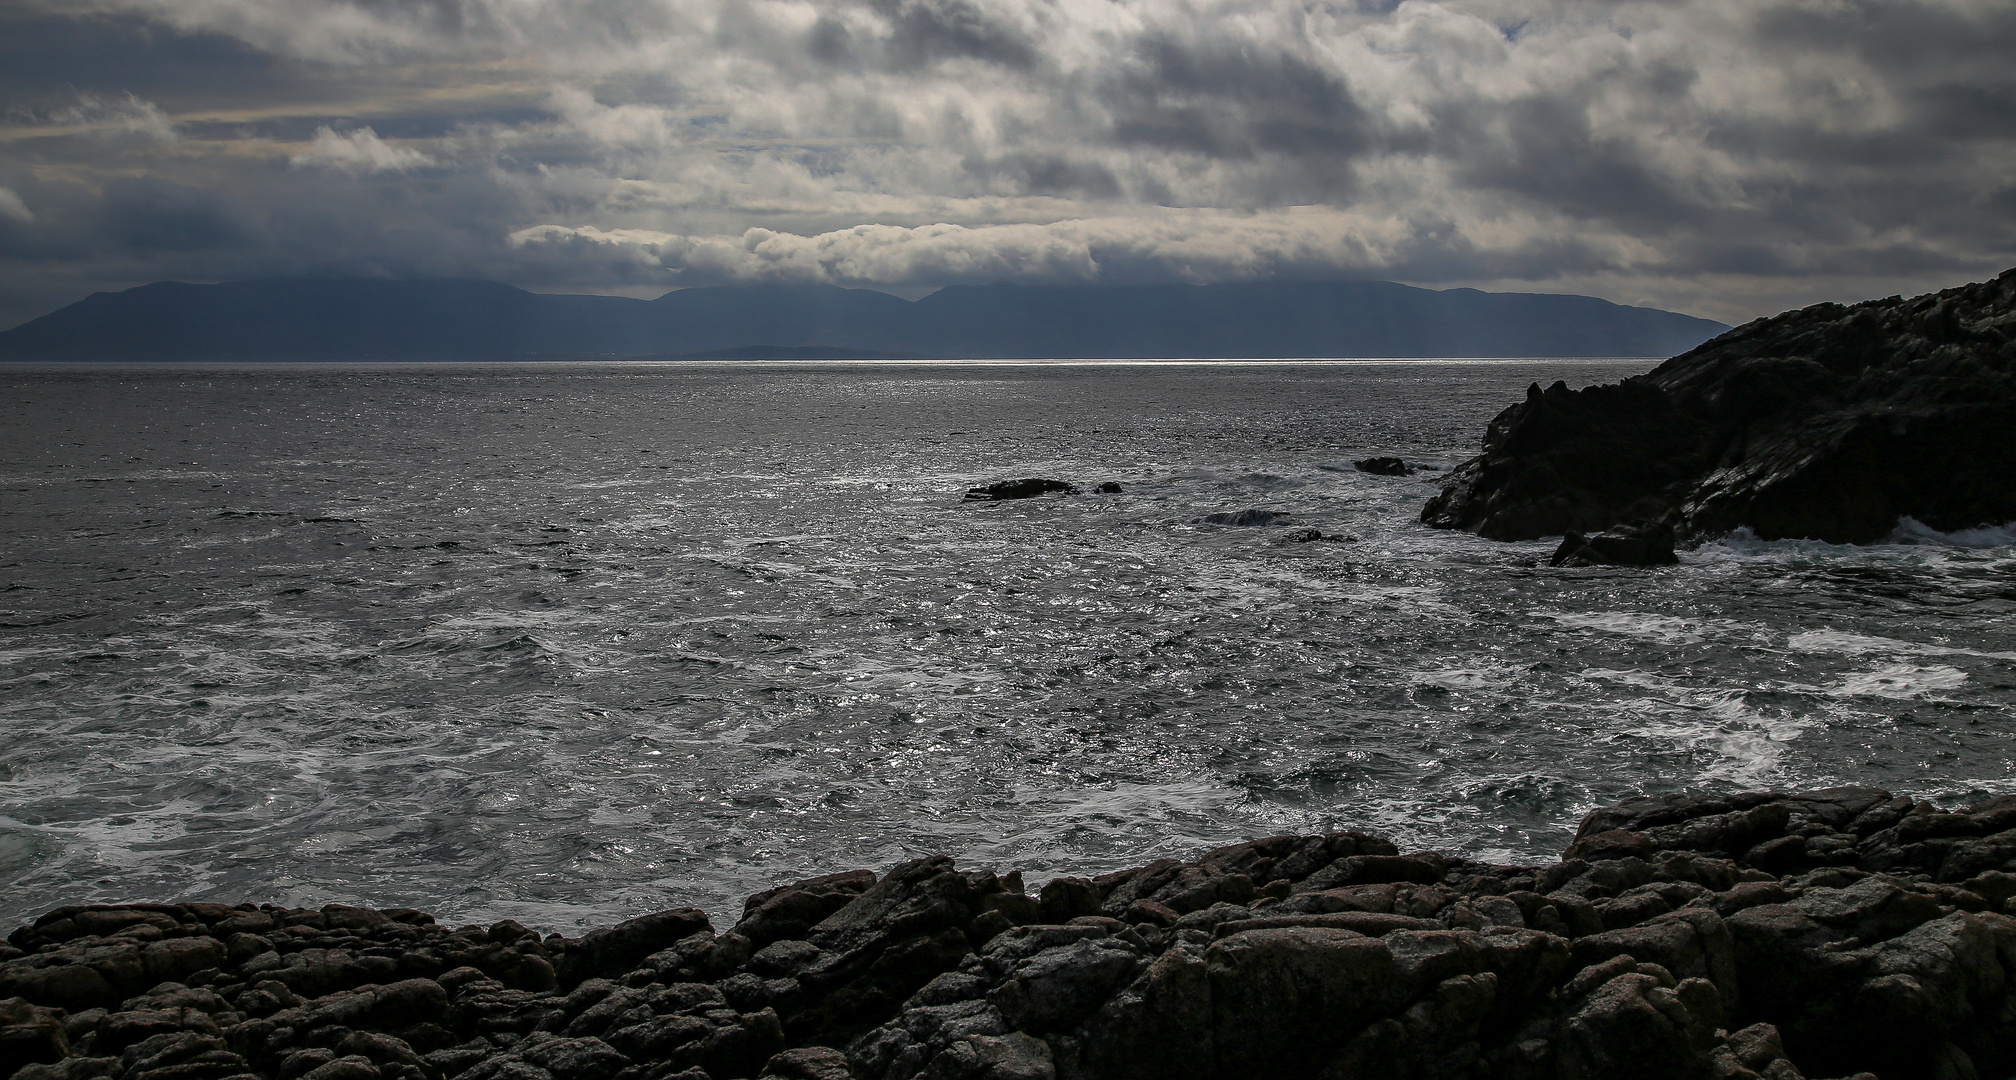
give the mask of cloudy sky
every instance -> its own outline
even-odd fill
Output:
[[[302,273],[487,277],[534,289],[653,296],[680,285],[817,280],[915,293],[952,282],[1381,278],[1423,285],[1585,293],[1737,321],[1793,305],[1950,286],[2016,265],[2016,4],[2001,0],[442,0],[0,0],[0,327],[99,291],[164,279],[206,281]]]

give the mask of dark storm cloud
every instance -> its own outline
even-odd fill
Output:
[[[209,276],[374,267],[383,272],[407,265],[430,265],[436,273],[466,268],[504,246],[489,223],[503,208],[489,186],[450,180],[431,191],[414,191],[395,178],[381,182],[340,174],[318,177],[291,177],[275,166],[259,177],[236,176],[228,193],[214,183],[186,183],[150,177],[117,177],[100,186],[69,183],[23,183],[22,199],[36,211],[33,223],[8,222],[0,231],[0,259],[101,259],[121,267],[141,266],[163,258],[183,275]]]
[[[103,15],[80,18],[0,7],[0,100],[11,106],[55,108],[68,103],[77,91],[136,95],[145,99],[199,108],[275,90],[288,80],[276,59],[227,36],[211,33],[186,34],[131,16]]]
[[[1916,112],[1928,140],[2007,140],[2011,131],[2016,131],[2016,74],[1994,83],[1941,85],[1918,90],[1912,95]]]
[[[2016,131],[2016,7],[2007,4],[1853,3],[1771,6],[1758,13],[1759,39],[1793,53],[1829,55],[1866,66],[1895,97],[1900,114],[1892,130],[1878,134],[1836,131],[1790,116],[1770,134],[1777,139],[1797,139],[1812,157],[1869,165],[1935,160],[1964,151],[1966,142],[2008,142]],[[1809,93],[1822,105],[1861,88],[1829,85],[1825,79],[1808,82]]]
[[[1735,319],[1789,300],[1940,285],[2016,263],[2016,9],[1999,0],[1357,0],[1128,0],[1086,5],[1030,0],[14,0],[0,18],[0,316],[21,315],[57,281],[84,283],[302,272],[477,275],[555,288],[627,288],[727,280],[821,280],[892,285],[1014,278],[1153,280],[1345,276],[1580,290]]]
[[[1555,207],[1577,217],[1603,219],[1639,229],[1673,228],[1698,223],[1701,215],[1714,212],[1676,189],[1675,179],[1646,156],[1637,144],[1596,130],[1590,120],[1587,101],[1552,96],[1538,96],[1479,107],[1473,101],[1449,106],[1439,112],[1436,119],[1447,141],[1463,148],[1452,160],[1467,186],[1502,191]]]
[[[915,73],[948,62],[971,62],[1021,72],[1041,66],[1040,46],[1027,29],[970,0],[868,0],[863,4],[821,12],[806,28],[785,38],[808,59],[827,69]],[[772,54],[772,58],[789,67],[795,57]]]
[[[262,232],[256,220],[237,203],[222,193],[170,183],[149,177],[119,178],[106,185],[100,210],[99,234],[105,244],[126,253],[205,251],[245,247],[258,241]]]
[[[1974,67],[2007,73],[2010,46],[2016,43],[2016,8],[2000,3],[1958,4],[1903,0],[1848,0],[1829,4],[1762,5],[1756,11],[1756,27],[1761,43],[1799,53],[1820,49],[1853,54],[1891,72],[1937,76]]]
[[[968,157],[961,165],[985,185],[1002,184],[1016,194],[1079,196],[1098,199],[1114,198],[1121,194],[1119,183],[1110,169],[1099,163],[1075,160],[1059,155],[1029,154],[1012,154],[993,159]]]
[[[899,65],[913,67],[948,58],[974,59],[1011,68],[1028,68],[1037,61],[1036,45],[1014,26],[995,20],[983,6],[970,0],[874,0],[873,7],[890,23],[890,33],[886,48]]]
[[[1293,54],[1248,44],[1181,41],[1166,35],[1155,35],[1135,45],[1136,64],[1103,95],[1115,114],[1112,131],[1120,142],[1180,150],[1211,157],[1247,158],[1262,152],[1345,158],[1368,148],[1368,119],[1341,74],[1325,71]]]

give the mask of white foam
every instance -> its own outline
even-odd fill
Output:
[[[1868,544],[1838,544],[1812,539],[1761,540],[1749,527],[1741,527],[1696,549],[1695,560],[1713,562],[1731,558],[1769,558],[1787,555],[1816,556],[1835,558],[1918,556],[1922,553],[1897,550],[1935,548],[1961,551],[1988,551],[2016,546],[2016,522],[1941,532],[1907,515],[1899,518],[1892,531],[1881,540]]]
[[[1677,687],[1673,680],[1636,669],[1617,669],[1591,668],[1583,670],[1580,674],[1586,678],[1646,689],[1671,690]]]
[[[1745,700],[1752,690],[1793,689],[1779,686],[1758,687],[1696,686],[1638,669],[1591,669],[1582,671],[1583,678],[1610,682],[1654,692],[1653,699],[1634,703],[1632,725],[1624,729],[1629,734],[1669,745],[1712,752],[1714,763],[1701,771],[1697,779],[1727,781],[1753,786],[1767,783],[1781,767],[1786,746],[1815,723],[1810,719],[1758,712]]]
[[[1409,681],[1416,686],[1432,686],[1455,690],[1497,689],[1512,685],[1518,677],[1509,671],[1457,667],[1413,673]]]
[[[2016,653],[1984,651],[1958,647],[1922,644],[1882,637],[1829,629],[1790,634],[1786,646],[1798,652],[1861,655],[1876,653],[1904,656],[1970,656],[1983,658],[2016,660]]]
[[[1609,611],[1585,613],[1546,613],[1548,617],[1567,627],[1599,630],[1622,635],[1649,639],[1668,645],[1693,644],[1715,639],[1725,639],[1733,634],[1755,636],[1754,628],[1732,621],[1701,620],[1643,612]]]
[[[1422,615],[1437,615],[1454,616],[1463,614],[1463,608],[1445,599],[1444,592],[1440,587],[1414,585],[1386,586],[1371,584],[1343,583],[1331,591],[1332,595],[1356,604]]]
[[[746,546],[779,545],[785,545],[800,542],[815,541],[823,542],[837,540],[836,536],[829,534],[801,533],[796,534],[762,537],[746,541]]]
[[[1860,655],[1871,652],[1912,652],[1914,647],[1897,640],[1827,629],[1793,634],[1788,637],[1787,647],[1802,652]]]
[[[1854,673],[1844,678],[1840,684],[1826,691],[1829,695],[1841,697],[1877,697],[1900,700],[1915,698],[1937,692],[1957,689],[1967,681],[1967,674],[1951,666],[1937,665],[1921,666],[1906,664],[1890,664],[1865,672]]]
[[[1945,532],[1934,529],[1908,515],[1901,518],[1885,542],[1892,544],[1926,544],[1975,549],[1995,548],[2016,545],[2016,522],[1982,526]]]

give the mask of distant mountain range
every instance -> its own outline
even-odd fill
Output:
[[[825,286],[687,288],[650,301],[608,296],[536,294],[498,283],[465,280],[273,279],[206,285],[163,282],[88,298],[0,334],[0,360],[483,360],[662,357],[727,358],[1154,358],[1670,356],[1729,328],[1723,324],[1682,314],[1571,295],[1437,291],[1384,282],[1181,284],[1113,286],[954,285],[913,302],[882,293]]]

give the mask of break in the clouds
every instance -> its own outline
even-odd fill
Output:
[[[2002,0],[1303,0],[0,0],[0,321],[15,322],[95,289],[155,280],[321,273],[487,277],[550,291],[656,291],[714,282],[815,281],[897,288],[992,280],[1110,281],[1357,277],[1601,295],[1732,320],[1818,298],[1850,298],[1954,283],[2016,264],[2016,8]]]

